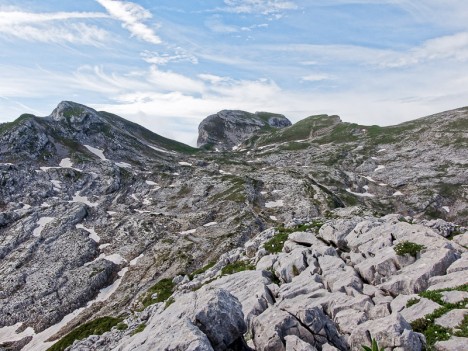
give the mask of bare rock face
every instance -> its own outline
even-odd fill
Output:
[[[290,126],[291,122],[283,115],[258,112],[254,114],[243,111],[233,110],[224,110],[213,115],[209,116],[200,123],[199,128],[199,136],[197,142],[197,146],[203,148],[209,148],[221,151],[227,150],[231,150],[238,145],[252,136],[256,132],[262,129],[275,128],[284,128]]]
[[[225,290],[209,287],[205,287],[196,292],[184,295],[177,299],[173,304],[163,311],[153,315],[144,331],[117,347],[123,351],[137,350],[142,351],[149,350],[176,350],[219,351],[233,349],[240,350],[248,350],[243,339],[243,335],[247,329],[242,311],[242,306],[236,298]]]

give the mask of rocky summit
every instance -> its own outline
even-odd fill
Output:
[[[291,126],[291,122],[286,117],[282,115],[264,112],[257,112],[254,114],[243,111],[231,110],[224,110],[208,117],[201,122],[199,126],[199,134],[197,142],[198,147],[206,149],[211,149],[217,151],[227,151],[236,150],[242,142],[251,137],[258,131],[272,130]]]
[[[373,344],[385,350],[467,350],[468,321],[468,108],[455,109],[390,127],[366,126],[344,122],[337,116],[313,115],[292,125],[285,116],[262,112],[222,111],[205,119],[199,126],[198,149],[167,139],[121,117],[71,102],[62,102],[47,118],[25,114],[13,122],[0,124],[0,350],[166,350],[301,351],[360,350]]]

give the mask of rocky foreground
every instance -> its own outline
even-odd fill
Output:
[[[266,230],[240,248],[226,253],[207,271],[194,276],[192,280],[187,276],[178,276],[173,279],[174,293],[168,300],[154,305],[125,319],[128,326],[126,331],[116,330],[78,342],[69,350],[250,350],[361,350],[363,345],[370,345],[372,336],[385,350],[422,350],[427,347],[439,350],[466,350],[466,323],[468,295],[468,233],[455,236],[453,240],[449,240],[455,229],[451,224],[441,221],[424,221],[416,223],[399,215],[388,215],[380,218],[366,215],[355,208],[334,212],[337,218],[303,225],[291,223],[285,243],[273,239],[279,235],[274,229]],[[420,245],[415,253],[399,253],[398,248],[404,241]],[[281,245],[281,252],[270,254],[271,245]],[[226,267],[237,267],[241,272],[226,274]],[[296,231],[299,227],[306,231]]]
[[[467,259],[468,191],[468,108],[454,110],[391,127],[363,126],[342,122],[338,116],[312,116],[293,125],[282,115],[225,110],[208,118],[200,126],[200,150],[166,139],[120,117],[71,102],[63,102],[47,117],[24,115],[14,122],[0,125],[0,350],[115,350],[359,350],[374,339],[386,350],[466,350],[468,275]]]

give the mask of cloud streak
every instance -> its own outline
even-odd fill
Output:
[[[131,2],[112,0],[96,0],[99,4],[105,8],[112,17],[122,22],[122,26],[129,31],[131,35],[139,39],[152,44],[160,44],[162,41],[158,35],[156,35],[155,31],[143,22],[152,18],[152,14],[147,10],[138,4]]]
[[[294,1],[274,0],[224,0],[225,6],[224,11],[229,12],[240,14],[256,14],[271,15],[281,13],[288,10],[294,10],[298,8]]]
[[[109,33],[105,30],[94,25],[89,25],[82,22],[73,22],[73,20],[82,20],[108,18],[108,14],[92,12],[67,12],[45,13],[35,13],[12,10],[13,11],[0,11],[0,35],[8,39],[19,39],[34,42],[64,44],[76,44],[97,46],[101,46],[105,43],[111,40]]]

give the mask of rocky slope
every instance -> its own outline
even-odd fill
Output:
[[[291,126],[291,122],[284,116],[265,112],[257,112],[254,114],[243,111],[231,110],[224,110],[213,115],[209,116],[200,123],[199,128],[199,134],[197,142],[198,147],[207,149],[211,149],[219,151],[229,151],[234,149],[242,142],[259,132],[264,132]]]
[[[204,140],[217,143],[220,151],[242,144],[234,151],[216,152],[202,151],[164,138],[119,117],[70,102],[62,102],[47,118],[24,115],[14,122],[0,126],[0,349],[19,350],[63,349],[79,330],[81,338],[98,333],[73,345],[76,350],[150,349],[173,350],[308,350],[357,349],[369,341],[369,333],[388,349],[416,350],[426,343],[441,350],[464,344],[463,317],[466,303],[467,187],[468,109],[453,110],[393,127],[361,126],[341,122],[338,116],[313,116],[288,127],[280,116],[279,129],[264,125],[258,129],[248,126],[235,136],[223,121],[219,130],[230,132],[223,136],[201,126]],[[398,255],[398,244],[407,241],[420,246],[416,253]],[[413,324],[426,313],[432,321],[426,325]],[[442,340],[430,336],[441,329],[446,333]],[[453,321],[437,326],[436,318]],[[426,295],[426,289],[444,291]],[[269,114],[256,114],[257,118],[273,117]],[[58,345],[51,345],[71,331]]]

